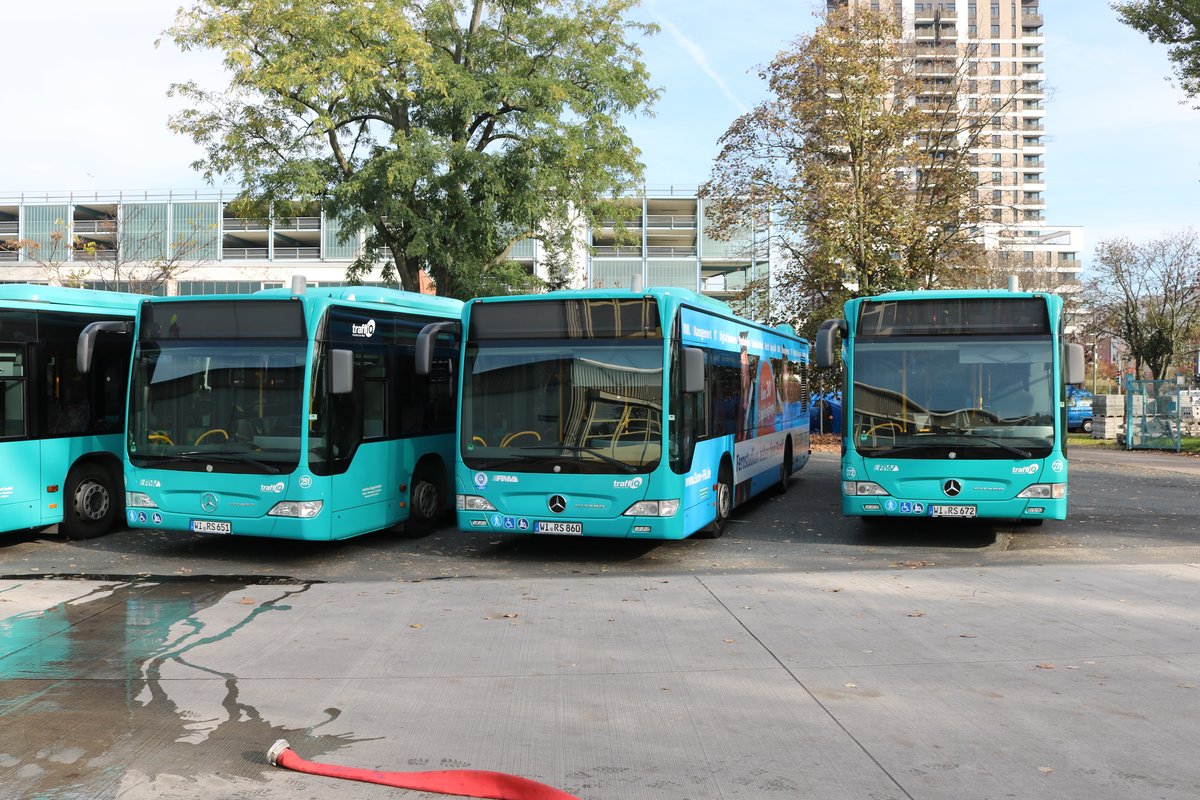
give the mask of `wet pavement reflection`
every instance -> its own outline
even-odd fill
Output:
[[[256,586],[214,582],[128,583],[52,582],[0,583],[0,798],[111,798],[144,788],[148,796],[169,797],[171,785],[190,782],[195,763],[222,763],[223,775],[208,778],[231,785],[244,781],[264,781],[270,770],[263,749],[278,738],[286,738],[309,754],[327,754],[359,740],[337,726],[340,709],[330,708],[298,728],[273,723],[243,699],[237,676],[209,655],[214,646],[250,628],[261,637],[291,608],[288,601],[308,591],[312,584]]]

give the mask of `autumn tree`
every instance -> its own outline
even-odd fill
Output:
[[[1169,58],[1174,64],[1175,73],[1180,86],[1189,97],[1200,100],[1200,0],[1136,0],[1132,2],[1118,2],[1110,4],[1125,24],[1147,35],[1151,42],[1169,45]],[[1200,108],[1200,102],[1195,107]]]
[[[978,181],[972,169],[972,154],[981,134],[1011,100],[966,99],[976,62],[953,43],[939,44],[919,69],[913,44],[904,42],[892,16],[866,9],[831,9],[813,34],[802,37],[759,72],[769,87],[769,98],[735,121],[722,137],[711,179],[700,189],[715,213],[711,233],[726,235],[771,216],[772,247],[785,264],[776,276],[778,286],[791,286],[800,299],[799,316],[813,321],[837,309],[848,295],[941,284],[949,274],[980,264],[982,250],[974,234],[979,220]]]
[[[1172,363],[1189,348],[1200,332],[1200,234],[1190,229],[1171,233],[1145,243],[1136,243],[1122,236],[1097,242],[1091,277],[1085,289],[1092,313],[1092,331],[1116,336],[1126,343],[1138,375],[1144,366],[1156,380],[1165,378]]]
[[[362,279],[382,258],[384,281],[396,278],[405,289],[416,289],[420,269],[430,272],[441,295],[469,295],[519,238],[543,235],[542,221],[565,216],[568,205],[584,210],[634,184],[641,175],[638,152],[621,123],[622,116],[647,110],[656,97],[633,37],[655,30],[625,17],[638,0],[428,0],[194,0],[168,32],[180,48],[222,51],[231,79],[226,89],[211,92],[191,82],[172,87],[191,106],[172,118],[172,128],[193,138],[206,152],[195,165],[209,179],[227,175],[241,181],[249,195],[269,202],[318,197],[348,232],[367,231],[364,255],[349,268],[349,279]]]

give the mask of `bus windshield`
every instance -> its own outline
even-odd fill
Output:
[[[224,472],[278,473],[293,470],[300,461],[305,341],[205,339],[201,341],[166,339],[141,342],[135,357],[130,396],[129,455],[134,465],[200,471],[211,465]]]
[[[865,456],[985,458],[1034,458],[1047,456],[1054,446],[1054,375],[1051,337],[974,336],[968,337],[922,337],[856,342],[854,353],[853,376],[853,405],[850,432],[856,450]]]
[[[660,462],[662,447],[663,339],[577,339],[567,342],[549,339],[485,340],[467,346],[462,403],[461,446],[464,463],[471,469],[507,469],[534,472],[644,473],[653,470]]]

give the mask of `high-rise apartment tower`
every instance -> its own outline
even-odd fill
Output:
[[[829,0],[828,7],[867,8],[894,14],[905,40],[911,42],[916,74],[924,79],[929,91],[958,75],[966,78],[964,102],[974,110],[993,108],[992,122],[974,150],[972,162],[985,215],[979,236],[1003,266],[1014,272],[1040,273],[1045,287],[1068,292],[1077,289],[1083,228],[1052,226],[1046,223],[1046,127],[1045,123],[1044,20],[1036,0]]]

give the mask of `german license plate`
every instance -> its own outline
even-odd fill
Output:
[[[577,535],[583,535],[582,523],[576,522],[561,522],[537,521],[535,527],[535,532],[539,533]]]
[[[938,517],[972,518],[976,517],[976,507],[965,505],[931,505],[931,516]]]
[[[227,521],[199,520],[193,518],[190,522],[190,527],[193,532],[203,533],[226,534],[231,534],[231,522]]]

